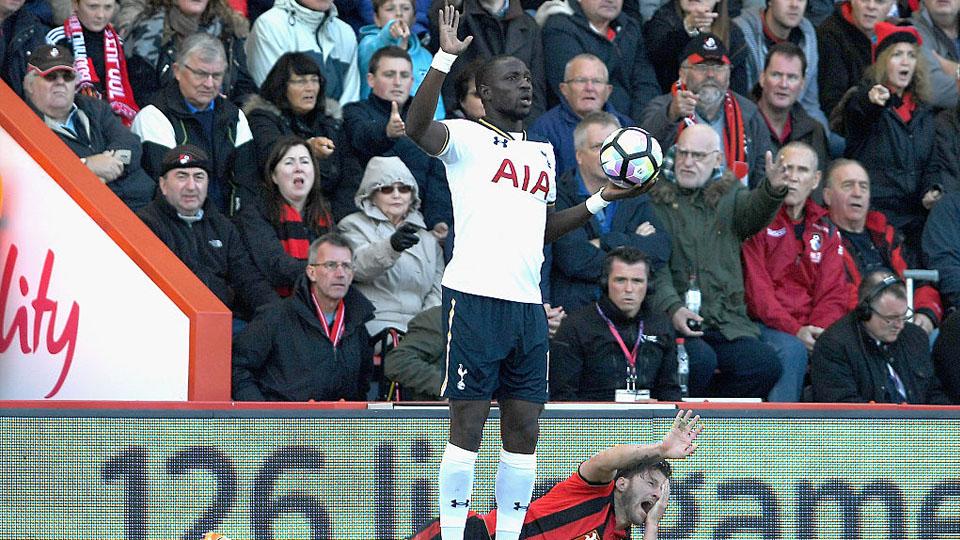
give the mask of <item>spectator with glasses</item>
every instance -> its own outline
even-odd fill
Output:
[[[364,400],[369,388],[373,354],[365,324],[373,318],[373,307],[363,295],[351,287],[354,271],[352,249],[344,237],[334,232],[318,237],[309,247],[309,261],[304,274],[298,281],[293,295],[266,308],[234,340],[232,362],[233,399],[240,401],[309,401]]]
[[[203,149],[211,158],[209,197],[218,210],[227,215],[232,215],[240,208],[240,199],[253,200],[257,191],[258,175],[252,133],[244,114],[220,93],[227,67],[227,60],[222,43],[215,37],[201,32],[190,36],[181,43],[177,60],[173,66],[175,84],[167,84],[153,101],[138,113],[130,130],[141,138],[144,154],[142,164],[151,177],[159,177],[163,155],[179,142],[189,142]]]
[[[897,276],[885,269],[866,275],[858,290],[859,302],[855,310],[842,318],[821,334],[814,347],[811,362],[811,377],[814,399],[820,402],[859,402],[933,404],[951,404],[934,371],[927,334],[917,325],[908,324],[915,314],[908,306],[905,285]]]
[[[338,228],[354,249],[355,277],[358,289],[376,308],[375,318],[366,325],[370,335],[375,336],[385,329],[392,328],[402,333],[406,331],[409,320],[421,311],[440,304],[440,282],[444,269],[442,251],[434,235],[426,230],[423,217],[419,211],[420,201],[417,182],[400,157],[372,157],[368,163],[354,202],[361,210],[342,219]]]
[[[558,85],[561,96],[560,103],[539,117],[530,128],[530,134],[544,138],[553,145],[557,164],[556,173],[558,177],[571,170],[576,169],[578,163],[574,141],[574,130],[578,124],[587,114],[597,111],[602,111],[613,114],[622,126],[635,125],[632,119],[616,110],[608,100],[613,90],[606,65],[595,54],[583,53],[572,58],[565,66],[563,82]]]

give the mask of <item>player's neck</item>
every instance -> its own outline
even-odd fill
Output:
[[[515,133],[523,131],[523,125],[522,120],[514,120],[494,112],[486,114],[482,119],[505,132],[511,132]]]

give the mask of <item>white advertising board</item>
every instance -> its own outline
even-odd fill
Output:
[[[188,398],[189,344],[190,319],[67,194],[6,130],[0,128],[0,181],[3,195],[0,210],[0,399],[141,400],[184,401]]]

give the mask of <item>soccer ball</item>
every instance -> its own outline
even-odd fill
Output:
[[[660,171],[663,160],[663,153],[657,140],[643,129],[636,127],[625,127],[617,130],[610,134],[602,144],[600,152],[600,163],[604,172],[610,180],[619,187],[628,188],[653,181]]]

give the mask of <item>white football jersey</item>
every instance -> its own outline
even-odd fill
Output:
[[[449,128],[449,138],[437,157],[444,163],[452,199],[455,227],[455,236],[453,257],[444,274],[442,285],[460,292],[526,303],[541,303],[540,272],[542,263],[547,206],[553,204],[556,198],[554,151],[551,143],[528,141],[525,133],[507,133],[483,120],[477,121],[455,119],[442,121]]]

